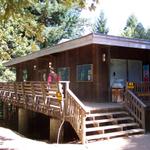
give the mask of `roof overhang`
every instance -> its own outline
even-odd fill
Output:
[[[142,40],[136,39],[127,38],[115,36],[106,35],[98,34],[89,34],[87,35],[77,39],[68,41],[54,46],[54,47],[44,49],[30,54],[26,56],[16,58],[9,61],[3,64],[7,67],[10,66],[11,66],[24,62],[36,59],[37,58],[45,56],[56,53],[58,53],[76,48],[85,46],[87,45],[96,44],[110,46],[127,47],[132,48],[145,49],[149,49],[150,51],[150,41],[146,40]]]

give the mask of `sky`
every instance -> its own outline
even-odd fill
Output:
[[[119,35],[125,26],[127,20],[130,15],[134,14],[138,20],[138,21],[142,23],[145,28],[146,28],[150,27],[150,0],[99,0],[99,4],[97,4],[96,9],[96,10],[91,12],[88,10],[84,10],[82,15],[90,19],[91,22],[94,22],[98,16],[101,10],[102,11],[103,9],[106,19],[107,17],[107,26],[108,26],[110,31],[109,34],[114,35]]]

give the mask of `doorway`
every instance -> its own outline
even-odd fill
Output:
[[[47,73],[46,69],[41,69],[43,70],[38,70],[38,80],[41,81],[46,81],[47,79],[47,74],[45,73]]]
[[[142,61],[138,60],[134,60],[120,59],[111,59],[110,66],[110,86],[112,90],[112,101],[117,102],[122,102],[124,97],[123,96],[125,86],[127,81],[132,82],[141,82],[142,80]]]

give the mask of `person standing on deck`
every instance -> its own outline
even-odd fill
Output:
[[[48,85],[48,89],[50,89],[50,84],[53,83],[58,83],[60,81],[60,77],[56,74],[53,67],[52,68],[52,64],[53,63],[49,62],[49,68],[50,70],[47,81]]]
[[[61,91],[60,88],[61,88],[59,84],[60,79],[60,75],[59,77],[54,71],[54,67],[53,69],[52,64],[53,63],[49,62],[49,68],[50,70],[47,81],[48,87],[47,85],[48,89],[48,91],[50,95],[51,84],[56,83],[58,88],[57,90],[58,90],[56,93],[56,95],[57,99],[61,102],[62,106],[63,109],[62,95],[63,94],[59,91]]]

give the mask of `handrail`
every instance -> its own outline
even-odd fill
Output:
[[[131,90],[138,95],[143,94],[144,95],[145,94],[150,96],[150,82],[141,82],[139,83],[133,83],[134,86],[133,87]],[[128,87],[127,88],[128,90]]]
[[[75,130],[79,138],[81,139],[82,143],[85,143],[86,141],[85,136],[86,138],[85,128],[85,124],[86,114],[90,113],[89,112],[89,111],[85,106],[79,99],[71,90],[69,87],[69,82],[62,82],[67,84],[66,85],[65,92],[66,90],[65,97],[65,101],[64,101],[65,103],[64,107],[65,113],[64,111],[65,115],[65,120],[69,122]]]
[[[67,89],[66,93],[66,97],[67,97],[65,101],[65,120],[69,122],[70,122],[71,126],[72,125],[76,132],[79,138],[81,139],[82,143],[85,143],[86,140],[85,139],[86,135],[85,130],[85,125],[86,113],[87,115],[88,111],[86,111],[86,109],[84,105],[75,95],[70,89]]]
[[[136,100],[141,106],[145,108],[147,106],[134,94],[131,90],[127,90],[132,96],[132,98],[133,96],[135,100],[136,98]]]
[[[74,101],[76,101],[76,102],[85,113],[88,113],[89,112],[86,108],[85,106],[77,97],[69,88],[67,91],[70,95],[71,96],[73,97]]]
[[[125,107],[128,109],[132,116],[134,116],[134,117],[139,124],[140,124],[143,129],[146,129],[145,124],[145,110],[146,106],[134,93],[130,90],[126,89],[125,96],[125,100],[124,98],[125,102]]]

